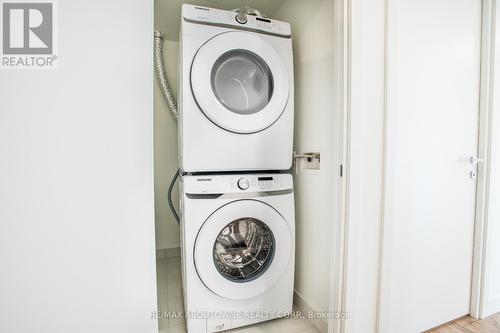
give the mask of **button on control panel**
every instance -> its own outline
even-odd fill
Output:
[[[248,180],[249,179],[244,178],[240,178],[237,183],[238,187],[242,190],[247,190],[249,188],[250,184]]]
[[[236,21],[241,24],[246,24],[248,20],[246,15],[242,13],[240,13],[236,15]]]
[[[258,177],[258,185],[260,189],[265,190],[271,190],[276,187],[279,187],[281,184],[280,179],[279,177],[267,176],[261,176],[263,177]]]

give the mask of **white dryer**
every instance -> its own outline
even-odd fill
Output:
[[[292,160],[294,104],[293,57],[290,24],[256,16],[248,16],[234,12],[184,4],[182,8],[182,17],[180,39],[180,55],[179,104],[180,108],[179,135],[179,156],[181,169],[186,172],[242,171],[255,170],[285,170],[291,168]]]
[[[183,289],[187,328],[189,333],[214,332],[247,325],[283,316],[292,311],[294,271],[294,201],[292,177],[288,174],[257,174],[247,175],[234,174],[226,175],[181,176],[181,232]]]

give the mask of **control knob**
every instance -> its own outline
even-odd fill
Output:
[[[248,20],[246,15],[243,13],[238,13],[236,16],[236,21],[241,24],[246,24]]]
[[[245,178],[240,178],[237,183],[238,187],[242,190],[246,190],[248,189],[250,184],[249,185],[249,181]]]

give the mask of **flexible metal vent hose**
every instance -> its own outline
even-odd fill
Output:
[[[163,38],[161,32],[155,29],[154,36],[154,58],[157,77],[160,85],[160,88],[167,104],[175,119],[178,119],[178,113],[177,104],[174,97],[168,82],[166,72],[166,67],[164,62],[163,53]]]
[[[154,59],[157,77],[159,82],[161,91],[170,110],[176,120],[178,119],[178,113],[177,104],[174,97],[169,85],[167,78],[166,71],[166,67],[164,62],[163,53],[163,38],[161,32],[155,29],[154,36]],[[174,185],[180,173],[180,170],[177,170],[169,185],[167,198],[169,207],[177,223],[180,224],[180,220],[179,216],[176,211],[172,201],[172,193]]]
[[[174,185],[180,173],[180,170],[177,170],[175,173],[174,177],[172,179],[168,189],[168,195],[167,199],[168,201],[169,207],[177,223],[180,224],[180,218],[174,207],[172,199],[172,193]]]

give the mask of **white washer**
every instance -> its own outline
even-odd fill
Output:
[[[187,172],[271,170],[288,170],[292,163],[294,102],[293,95],[293,57],[290,25],[284,22],[226,11],[184,4],[182,10],[180,45],[179,105],[180,109],[179,130],[179,156],[181,169]]]
[[[294,268],[294,201],[292,177],[288,174],[234,174],[230,175],[187,175],[181,177],[181,235],[183,292],[188,333],[215,332],[247,325],[284,316],[292,311]]]

